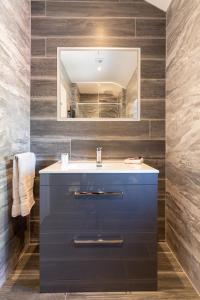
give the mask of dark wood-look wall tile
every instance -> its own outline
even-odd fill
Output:
[[[145,162],[160,170],[159,178],[164,180],[159,180],[159,213],[158,217],[159,239],[163,240],[165,236],[164,201],[164,188],[165,170],[164,166],[165,144],[162,130],[158,132],[158,124],[151,123],[152,117],[158,119],[163,118],[163,101],[159,100],[165,98],[164,85],[164,76],[165,46],[166,42],[163,33],[165,14],[143,0],[103,0],[99,1],[93,0],[62,0],[46,1],[47,16],[39,16],[39,12],[35,10],[35,15],[32,19],[32,78],[31,131],[31,148],[37,155],[37,171],[55,161],[62,150],[62,141],[66,141],[63,147],[69,151],[69,144],[66,140],[71,138],[73,159],[80,158],[95,159],[96,144],[100,143],[104,147],[103,152],[104,159],[109,158],[123,159],[131,155],[145,155]],[[57,47],[88,47],[126,47],[141,48],[142,64],[141,68],[142,82],[142,99],[151,99],[145,107],[145,101],[142,100],[141,116],[147,119],[139,122],[124,122],[120,121],[110,122],[56,122],[56,65]],[[34,241],[38,240],[39,223],[38,218],[38,204],[31,215],[31,239]],[[36,177],[35,193],[39,198],[39,177]],[[138,37],[136,37],[135,23],[138,23]],[[57,139],[59,151],[56,146]],[[160,23],[162,28],[157,28]],[[147,113],[142,111],[147,108]]]
[[[56,57],[57,53],[57,47],[86,47],[89,45],[92,47],[126,47],[141,48],[141,53],[142,59],[165,59],[165,39],[137,39],[133,37],[127,38],[129,39],[121,37],[111,38],[113,37],[100,37],[102,38],[96,37],[75,37],[71,38],[71,37],[67,38],[57,37],[47,38],[47,56],[51,56]]]
[[[72,139],[71,144],[71,155],[73,159],[91,159],[96,157],[96,144],[103,146],[103,156],[106,160],[112,157],[112,159],[124,159],[128,157],[137,156],[142,156],[146,158],[163,158],[165,151],[165,145],[164,141],[138,140],[123,140],[123,144],[121,140],[84,140],[79,139],[79,140]]]
[[[53,36],[93,36],[97,37],[106,36],[122,36],[129,37],[135,35],[135,24],[134,20],[126,19],[100,19],[96,18],[88,19],[63,19],[55,18],[57,19],[45,18],[32,18],[32,35],[39,36],[44,36],[48,37]]]
[[[42,99],[38,98],[40,99],[32,99],[31,102],[31,114],[32,120],[35,119],[51,119],[56,120],[57,118],[57,99],[46,100],[42,101]]]
[[[31,16],[45,16],[45,1],[31,1]]]
[[[85,17],[109,17],[113,18],[116,17],[120,18],[127,17],[165,17],[165,13],[155,7],[144,2],[132,2],[134,3],[129,2],[129,4],[124,3],[120,2],[116,3],[111,2],[111,3],[107,2],[106,4],[99,1],[95,2],[78,2],[80,1],[74,2],[47,2],[47,6],[46,11],[47,16],[60,17],[80,17],[78,18]]]
[[[43,158],[39,159],[39,157],[36,161],[36,177],[38,176],[39,178],[39,171],[42,169],[47,167],[52,164],[56,162],[58,160],[53,159],[49,159],[49,161],[47,158]],[[36,140],[37,138],[38,137],[34,138]],[[36,198],[38,198],[37,196]]]
[[[68,2],[78,2],[76,1],[81,2],[97,2],[95,1],[100,2],[98,1],[102,2],[106,2],[104,3],[109,2],[120,2],[120,0],[52,0],[55,2],[61,2],[59,1]],[[143,0],[130,0],[130,2],[134,1],[136,2],[145,1]],[[53,1],[51,0],[45,0],[48,1]]]
[[[141,43],[142,39],[140,41],[141,55],[141,59],[165,59],[166,52],[165,39],[157,39],[153,40],[153,39],[146,40],[146,45]],[[142,40],[145,41],[145,40],[146,39]],[[152,43],[153,41],[154,43],[154,44]]]
[[[57,59],[55,58],[32,58],[31,63],[31,71],[32,77],[37,76],[42,76],[51,77],[51,76],[55,78],[57,77]]]
[[[34,197],[37,199],[39,199],[40,183],[40,179],[39,174],[35,177],[34,188]]]
[[[98,1],[106,3],[107,2],[120,2],[120,0],[52,0],[55,2],[61,2],[59,1],[66,2],[78,2],[76,1],[81,2],[100,2]],[[130,0],[130,2],[138,2],[143,1],[145,0]],[[45,0],[48,1],[53,1],[51,0]]]
[[[145,0],[114,0],[118,2],[130,3],[130,2],[144,2]],[[91,0],[91,1],[95,1],[95,0]],[[108,0],[105,0],[105,1],[108,1]],[[74,1],[74,0],[71,1]],[[56,0],[57,1],[57,0]],[[110,0],[109,0],[110,1]]]
[[[159,170],[159,178],[164,179],[165,177],[165,160],[164,158],[160,159],[146,159],[146,157],[144,161],[147,165],[148,164],[153,167]]]
[[[166,185],[165,179],[160,179],[159,177],[158,184],[158,195],[160,196],[164,196],[165,195]]]
[[[145,2],[145,0],[44,0],[44,1],[48,1],[61,2],[59,1],[66,2],[78,2],[76,1],[83,2],[100,2],[98,1],[103,2],[129,2],[127,3],[136,2]],[[41,1],[43,0],[29,0],[32,1]]]
[[[66,137],[62,137],[60,140],[58,137],[48,136],[49,137],[44,137],[40,138],[40,137],[31,139],[31,148],[32,150],[36,155],[38,159],[43,158],[43,159],[52,160],[60,160],[61,154],[62,153],[70,153],[71,141]]]
[[[165,38],[166,34],[166,20],[164,19],[148,19],[150,20],[144,19],[137,19],[136,22],[136,36],[139,37],[160,37]]]
[[[34,56],[45,56],[45,40],[44,38],[40,39],[36,39],[34,37],[31,41],[31,55]]]
[[[144,59],[146,60],[141,60],[141,78],[144,79],[164,79],[165,77],[165,60],[148,60]]]
[[[161,241],[165,241],[165,218],[158,218],[158,240]]]
[[[109,121],[105,122],[97,121],[84,121],[84,127],[82,121],[80,122],[75,121],[65,122],[53,120],[43,119],[45,120],[39,119],[41,120],[31,120],[31,136],[47,136],[50,134],[53,136],[67,136],[73,138],[90,138],[94,139],[101,138],[112,139],[121,137],[123,139],[141,139],[141,140],[149,138],[149,121],[141,121],[137,122],[129,121],[126,122],[122,121],[114,121],[116,122]]]
[[[163,200],[158,200],[158,216],[164,218],[165,218],[165,199],[161,199]],[[35,215],[36,216],[37,216],[36,212]]]
[[[162,121],[151,121],[150,126],[150,134],[151,138],[155,139],[158,138],[158,139],[160,138],[165,139],[165,122],[164,120]]]
[[[50,80],[46,79],[42,80],[37,79],[39,80],[31,80],[31,96],[34,97],[56,97],[57,95],[57,81],[55,80]]]
[[[39,221],[37,220],[31,220],[30,223],[30,239],[31,243],[35,242],[39,242]]]
[[[142,78],[141,83],[141,98],[144,99],[165,99],[165,80],[143,80]]]
[[[141,119],[149,119],[147,120],[154,119],[165,119],[165,101],[161,100],[142,100],[141,103]],[[155,134],[155,128],[153,128],[153,134]],[[151,133],[152,135],[152,130]],[[151,137],[154,138],[156,137]],[[155,126],[154,124],[153,126]]]
[[[35,203],[31,210],[31,220],[39,220],[39,199],[35,197]]]

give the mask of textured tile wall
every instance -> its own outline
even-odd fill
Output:
[[[174,0],[167,14],[167,91],[166,120],[167,125],[166,129],[167,135],[167,163],[166,167],[167,173],[166,233],[167,240],[169,244],[197,289],[200,291],[200,79],[200,2],[197,0],[190,1],[184,0]]]
[[[0,286],[1,286],[10,270],[14,267],[25,242],[25,236],[26,220],[19,218],[11,218],[12,192],[12,162],[9,157],[18,152],[28,151],[30,142],[30,58],[31,36],[31,12],[29,0],[8,0],[6,1],[0,1]]]
[[[104,1],[72,1],[45,0],[47,1],[32,1],[32,47],[31,120],[31,149],[37,154],[38,162],[38,169],[48,164],[58,156],[61,151],[65,152],[72,149],[72,159],[82,158],[94,159],[96,144],[104,146],[103,157],[121,159],[131,155],[144,155],[148,164],[160,168],[161,172],[159,182],[159,212],[158,216],[159,232],[159,239],[165,239],[164,225],[165,185],[164,163],[165,155],[165,46],[166,39],[165,32],[165,14],[156,8],[142,0],[120,1],[116,0]],[[141,114],[142,118],[140,122],[68,122],[56,122],[56,59],[57,47],[89,46],[140,47],[142,56],[141,66],[142,70],[141,89],[142,95]],[[31,236],[33,241],[38,239],[38,205],[33,212],[31,222]],[[39,189],[36,185],[36,195]]]

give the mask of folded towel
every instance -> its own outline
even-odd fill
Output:
[[[127,164],[142,164],[144,161],[145,160],[141,157],[134,157],[132,158],[128,158],[123,161]]]
[[[26,152],[28,153],[24,153],[18,154],[14,156],[13,165],[13,198],[12,213],[12,217],[16,217],[20,215],[25,216],[29,215],[31,209],[35,202],[34,199],[33,193],[33,189],[35,174],[35,165],[36,161],[35,154],[30,152]]]

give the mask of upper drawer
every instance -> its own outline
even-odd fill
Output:
[[[141,173],[141,174],[127,174],[122,173],[114,174],[103,173],[99,174],[83,173],[81,174],[41,174],[40,177],[40,183],[41,185],[60,186],[65,185],[63,186],[70,185],[97,185],[101,184],[105,185],[116,184],[116,185],[123,184],[129,184],[133,185],[142,184],[150,184],[152,185],[157,184],[157,180],[158,176],[157,174],[148,173],[148,174]]]
[[[73,186],[41,186],[40,193],[40,228],[41,232],[46,233],[56,230],[58,232],[67,229],[71,231],[78,230],[82,230],[86,231],[95,229],[100,231],[110,230],[114,233],[119,233],[119,231],[156,231],[157,202],[156,198],[157,192],[157,185],[127,185],[85,186]]]

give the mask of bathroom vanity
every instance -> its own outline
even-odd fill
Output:
[[[93,163],[74,162],[65,167],[58,163],[52,165],[40,171],[40,286],[41,292],[91,292],[114,291],[144,291],[157,289],[157,183],[158,171],[144,164],[138,165],[106,162],[99,168]]]

